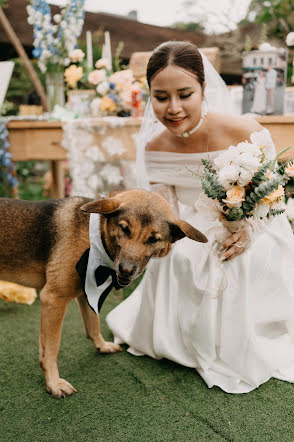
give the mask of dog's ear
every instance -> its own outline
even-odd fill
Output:
[[[170,223],[170,227],[172,238],[172,242],[174,242],[186,236],[191,239],[195,241],[204,243],[208,242],[208,240],[205,235],[204,235],[190,224],[182,220],[178,219],[176,223]]]
[[[90,213],[109,214],[115,212],[119,207],[121,203],[121,202],[118,198],[112,197],[108,197],[110,198],[102,198],[102,199],[89,202],[80,207],[81,210]]]

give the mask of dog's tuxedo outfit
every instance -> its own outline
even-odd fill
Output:
[[[113,262],[106,252],[101,239],[100,230],[100,215],[95,213],[91,213],[89,225],[90,249],[86,250],[76,265],[76,269],[80,277],[87,300],[89,305],[96,314],[98,314],[105,299],[113,287],[117,289],[121,288],[116,279],[116,274],[114,268]]]

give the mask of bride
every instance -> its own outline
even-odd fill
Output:
[[[128,298],[107,315],[107,322],[114,335],[116,343],[128,343],[130,353],[136,355],[144,354],[156,359],[166,358],[197,370],[209,387],[217,386],[229,393],[247,393],[273,377],[294,383],[294,296],[293,261],[294,239],[290,226],[284,214],[274,218],[253,234],[253,239],[248,237],[247,230],[232,234],[222,243],[223,251],[220,260],[213,252],[212,245],[220,222],[205,218],[196,211],[195,203],[201,192],[200,180],[186,169],[200,167],[201,158],[212,158],[230,146],[257,136],[266,147],[266,156],[272,160],[275,156],[275,149],[269,133],[252,118],[225,115],[230,112],[224,84],[210,64],[193,44],[186,42],[165,42],[155,49],[147,67],[147,79],[150,87],[151,105],[147,108],[141,130],[139,148],[137,153],[139,185],[149,188],[156,182],[175,190],[180,215],[210,238],[210,244],[201,244],[184,239],[175,244],[168,256],[150,263],[140,284]]]

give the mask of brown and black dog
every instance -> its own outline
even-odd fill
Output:
[[[81,256],[90,246],[89,239],[89,223],[90,213],[101,213],[100,234],[105,250],[113,262],[117,278],[121,285],[126,285],[133,281],[145,268],[150,258],[164,256],[169,252],[172,243],[186,236],[196,241],[207,242],[206,237],[193,227],[175,216],[166,200],[157,193],[140,190],[127,190],[102,199],[93,201],[82,197],[34,202],[12,199],[0,198],[0,279],[14,282],[40,290],[41,310],[40,353],[40,365],[44,371],[47,391],[57,398],[68,396],[77,390],[64,379],[60,378],[57,363],[63,319],[69,302],[75,297],[78,301],[87,336],[91,339],[95,347],[105,354],[120,351],[120,347],[113,343],[105,341],[100,333],[99,318],[90,308],[84,295],[82,285],[75,267]]]

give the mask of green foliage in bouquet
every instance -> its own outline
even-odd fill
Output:
[[[204,191],[207,196],[213,199],[217,199],[220,203],[222,205],[224,205],[223,199],[225,198],[226,194],[220,183],[217,178],[216,172],[215,171],[209,162],[208,160],[202,159],[202,163],[204,167],[204,175],[201,179],[201,183]]]
[[[277,189],[280,183],[280,179],[274,179],[271,181],[267,178],[265,178],[265,181],[260,183],[257,187],[250,186],[250,188],[246,196],[244,203],[242,204],[242,208],[245,215],[246,215],[254,209],[255,205],[259,202],[264,198],[269,195],[275,190]]]

